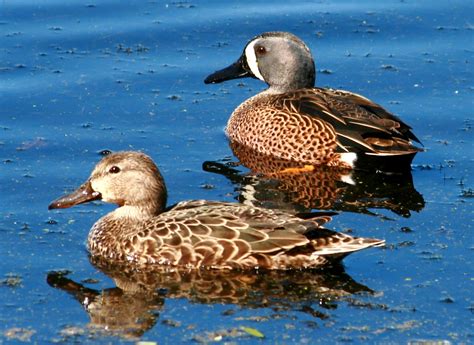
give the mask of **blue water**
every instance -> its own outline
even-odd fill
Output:
[[[253,344],[258,338],[241,327],[249,327],[263,333],[265,343],[389,342],[402,343],[420,340],[444,340],[454,343],[472,343],[474,298],[473,241],[473,99],[474,5],[469,1],[362,1],[268,2],[260,1],[229,3],[218,1],[195,2],[33,1],[4,1],[0,3],[0,247],[0,343],[33,342],[122,342],[145,340],[167,343],[217,340]],[[261,281],[274,281],[272,288],[249,283],[254,277],[216,277],[215,284],[246,281],[238,290],[252,297],[233,300],[198,298],[203,282],[195,277],[192,293],[185,289],[189,285],[168,280],[159,296],[121,295],[113,280],[90,264],[84,243],[91,224],[114,206],[97,203],[54,212],[46,210],[50,201],[83,183],[104,150],[140,149],[153,157],[166,177],[171,203],[186,199],[241,200],[248,170],[239,166],[237,179],[203,170],[203,162],[236,162],[222,130],[231,112],[238,104],[264,87],[258,80],[239,80],[217,85],[203,85],[204,77],[238,59],[248,38],[268,30],[290,31],[302,38],[313,51],[319,72],[316,84],[350,90],[365,95],[403,118],[420,138],[426,151],[417,155],[413,163],[411,196],[419,194],[423,201],[402,215],[389,208],[368,205],[369,214],[350,211],[345,199],[335,201],[333,208],[341,211],[327,227],[367,237],[385,238],[388,246],[356,253],[344,260],[345,273],[335,273],[336,278],[318,277],[313,283],[300,276],[267,277]],[[151,320],[139,335],[103,330],[108,318],[99,322],[82,307],[83,299],[51,285],[51,272],[67,272],[65,278],[87,287],[89,301],[99,295],[117,309],[130,305],[138,309],[139,320]],[[290,286],[285,293],[275,293],[275,286]],[[298,290],[291,287],[297,282],[305,282]],[[299,290],[310,292],[302,297]]]

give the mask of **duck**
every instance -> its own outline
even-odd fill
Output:
[[[204,83],[209,84],[220,83],[228,80],[249,77],[259,79],[267,84],[268,88],[246,100],[235,109],[228,120],[225,130],[229,139],[265,154],[292,161],[305,163],[311,166],[326,165],[345,169],[364,168],[366,164],[369,170],[408,170],[415,154],[423,150],[415,144],[421,141],[414,135],[410,126],[378,104],[361,95],[349,91],[327,88],[315,87],[316,75],[315,65],[311,51],[301,39],[289,32],[265,32],[251,39],[246,45],[240,58],[228,67],[217,71],[206,77]],[[376,163],[367,165],[371,160]]]
[[[95,222],[88,235],[87,245],[91,256],[113,264],[124,265],[145,270],[155,267],[167,267],[171,269],[290,269],[317,268],[339,261],[351,252],[384,244],[383,240],[369,238],[355,237],[323,228],[322,225],[331,220],[331,213],[318,213],[292,214],[276,209],[267,209],[237,203],[201,200],[182,201],[167,208],[167,191],[164,180],[157,166],[148,155],[135,151],[119,151],[105,156],[99,161],[86,181],[74,191],[50,202],[49,209],[61,209],[96,200],[113,203],[118,207]]]

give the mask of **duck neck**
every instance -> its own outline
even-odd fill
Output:
[[[273,85],[261,92],[260,94],[265,94],[269,95],[282,94],[288,91],[286,87],[281,87]]]
[[[136,193],[131,193],[137,196],[136,198],[130,198],[126,201],[119,203],[119,207],[114,212],[114,217],[144,220],[157,216],[165,210],[167,201],[167,191],[160,174],[158,179],[156,180],[160,182],[159,184],[150,186],[144,196],[140,191],[136,191]]]
[[[142,220],[150,218],[159,214],[147,208],[136,206],[128,205],[124,205],[120,207],[113,211],[113,214],[114,218],[124,218],[137,219]]]
[[[263,92],[267,94],[281,94],[301,89],[310,88],[314,87],[314,79],[308,78],[310,79],[296,79],[288,81],[284,83],[279,84],[275,84],[275,83],[270,85],[269,88],[264,91]]]
[[[266,78],[264,80],[269,86],[266,92],[273,94],[281,94],[301,89],[310,88],[314,87],[316,79],[315,66],[311,57],[304,59],[295,56],[293,63],[288,63],[280,69],[274,70],[271,73],[263,74]]]
[[[166,199],[164,200],[150,200],[146,202],[136,203],[130,204],[126,203],[122,205],[113,212],[115,218],[126,218],[137,219],[142,220],[151,218],[156,216],[163,212],[165,208],[166,204]]]

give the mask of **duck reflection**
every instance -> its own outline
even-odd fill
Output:
[[[269,308],[280,311],[298,311],[308,313],[318,319],[329,319],[329,310],[337,308],[339,300],[354,299],[357,294],[374,294],[371,289],[353,280],[344,270],[342,266],[337,265],[325,270],[296,270],[286,271],[190,270],[186,271],[165,269],[143,272],[120,266],[111,266],[91,257],[92,264],[114,280],[116,287],[107,289],[101,291],[89,288],[68,278],[68,272],[50,272],[47,276],[47,282],[51,286],[69,293],[84,307],[90,318],[89,328],[92,332],[131,338],[140,337],[158,322],[160,312],[164,307],[167,299],[184,298],[193,303],[210,304],[216,303],[233,305],[246,308]]]
[[[230,142],[231,148],[239,163],[212,161],[204,162],[203,167],[205,171],[223,174],[240,190],[239,201],[263,207],[284,209],[300,212],[312,209],[346,211],[369,214],[375,214],[370,209],[387,209],[400,216],[410,217],[412,211],[418,212],[423,208],[425,203],[421,194],[415,189],[409,166],[398,173],[376,173],[373,165],[366,171],[307,166],[301,163],[284,160],[264,155],[236,142]],[[236,168],[237,165],[242,165],[250,169],[250,173],[245,173]],[[377,161],[372,159],[366,163],[376,165]]]
[[[159,310],[163,307],[164,300],[157,291],[150,291],[146,293],[142,291],[126,291],[117,287],[106,289],[101,291],[89,288],[66,277],[69,272],[59,271],[54,271],[47,274],[47,283],[53,287],[65,291],[71,295],[79,302],[90,317],[90,322],[88,326],[89,333],[101,336],[118,336],[126,338],[137,338],[143,335],[147,330],[152,328],[156,324]]]

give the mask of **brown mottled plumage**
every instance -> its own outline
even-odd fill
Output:
[[[351,252],[384,243],[380,240],[353,237],[321,228],[331,217],[324,215],[305,215],[300,217],[276,210],[272,210],[232,203],[197,200],[181,202],[166,210],[166,189],[162,176],[150,157],[138,152],[117,152],[105,157],[97,164],[90,177],[78,190],[51,203],[49,208],[64,208],[92,200],[101,199],[105,201],[118,204],[120,207],[101,218],[93,226],[89,234],[88,245],[91,255],[103,258],[113,263],[128,263],[138,267],[153,265],[194,268],[204,267],[219,268],[257,268],[280,269],[317,267],[343,257]]]
[[[260,79],[269,85],[268,89],[247,100],[234,110],[227,124],[226,132],[231,141],[236,141],[262,153],[284,159],[318,165],[352,167],[360,155],[384,157],[404,157],[406,168],[420,148],[412,145],[411,141],[420,142],[404,122],[375,103],[360,95],[347,91],[314,87],[315,79],[315,68],[310,50],[299,38],[287,32],[269,32],[255,37],[246,46],[242,55],[236,63],[207,77],[204,83],[217,83],[234,78],[251,77]],[[393,168],[399,170],[398,160]]]

